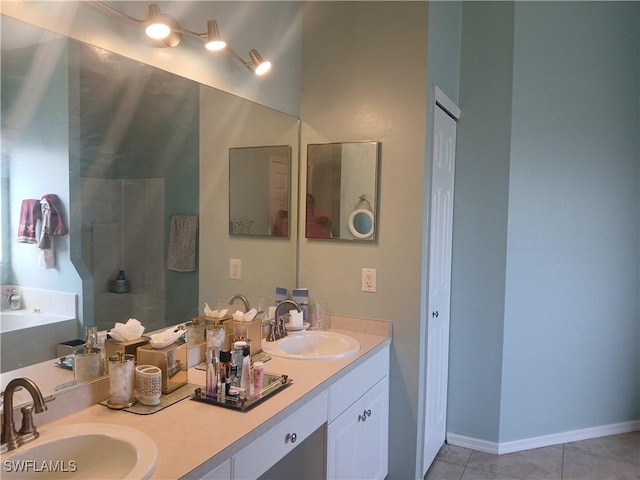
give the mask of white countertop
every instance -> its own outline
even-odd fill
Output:
[[[101,405],[95,405],[56,421],[38,428],[42,437],[46,436],[48,427],[72,423],[103,423],[128,426],[144,432],[154,440],[158,449],[159,458],[157,467],[151,479],[175,479],[185,475],[207,461],[206,468],[211,470],[235,454],[292,412],[312,399],[318,394],[390,342],[390,335],[363,333],[352,330],[337,330],[352,336],[360,342],[361,348],[357,354],[337,360],[292,360],[274,357],[265,364],[265,371],[270,373],[287,374],[293,381],[291,385],[246,412],[242,412],[188,399],[179,402],[151,415],[139,415],[128,412],[113,410]],[[189,372],[189,383],[205,386],[205,372],[191,368]],[[38,415],[33,419],[38,427]],[[50,406],[51,410],[57,407],[54,402]]]

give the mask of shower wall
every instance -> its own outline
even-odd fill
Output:
[[[82,248],[83,258],[93,278],[94,309],[94,324],[101,330],[113,327],[116,322],[125,322],[130,318],[136,318],[142,322],[147,332],[165,327],[165,265],[166,249],[164,238],[165,220],[165,187],[163,178],[129,179],[105,179],[84,177],[82,181]],[[110,292],[109,283],[114,281],[120,269],[124,271],[126,278],[130,283],[130,291],[126,293]]]

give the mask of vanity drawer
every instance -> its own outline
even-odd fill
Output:
[[[328,421],[330,423],[363,395],[384,377],[389,374],[389,346],[385,348],[366,361],[351,372],[339,380],[330,387],[329,396]]]
[[[243,450],[233,457],[233,475],[235,479],[242,479],[257,478],[280,460],[317,429],[326,422],[328,394],[326,390],[253,442]]]

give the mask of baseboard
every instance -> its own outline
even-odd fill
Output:
[[[480,451],[493,454],[504,454],[527,450],[595,438],[605,436],[631,432],[640,430],[640,420],[632,421],[577,430],[507,442],[498,443],[451,433],[447,433],[447,443],[453,445]]]

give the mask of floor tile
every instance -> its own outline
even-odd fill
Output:
[[[469,459],[473,451],[473,450],[448,444],[444,444],[435,459],[459,465],[466,466]]]
[[[425,480],[460,480],[466,467],[442,461],[435,460],[425,475]]]
[[[636,480],[640,479],[640,466],[634,463],[619,460],[567,448],[564,453],[563,476],[563,480]]]
[[[640,466],[640,432],[629,433],[603,437],[574,442],[565,444],[565,449],[587,453],[636,464]]]
[[[467,466],[474,469],[517,478],[524,480],[560,480],[562,473],[563,447],[552,446],[514,453],[499,455],[495,455],[482,452],[473,452]]]
[[[461,480],[521,480],[514,477],[488,472],[483,471],[470,468],[466,468],[463,475]]]

